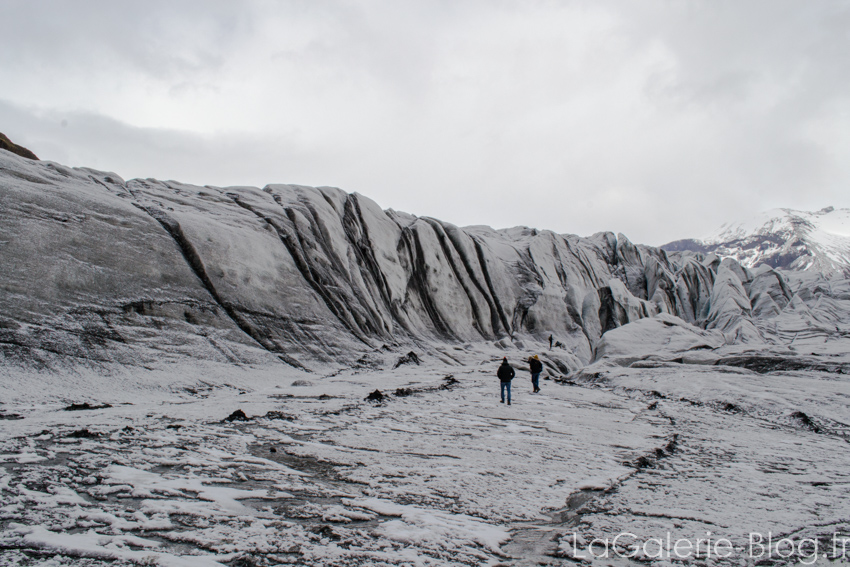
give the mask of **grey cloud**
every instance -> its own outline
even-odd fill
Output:
[[[37,3],[14,0],[0,4],[0,32],[9,45],[14,45],[16,49],[5,52],[4,65],[33,66],[44,72],[62,72],[66,70],[82,73],[81,80],[91,76],[98,65],[131,67],[158,78],[177,77],[219,66],[231,43],[248,24],[236,3],[221,1],[202,1],[172,2],[157,0],[146,2],[102,2],[94,0]]]
[[[623,231],[634,240],[655,244],[708,232],[724,221],[774,206],[816,209],[827,205],[850,206],[845,195],[850,169],[850,9],[842,2],[804,3],[790,0],[598,2],[352,2],[339,0],[322,2],[38,3],[10,1],[0,5],[0,34],[17,49],[0,53],[0,80],[4,85],[0,130],[57,160],[115,170],[121,175],[167,177],[216,185],[285,182],[335,185],[373,197],[383,206],[439,217],[458,224],[526,225],[582,234],[603,230]]]
[[[9,137],[24,146],[38,148],[39,158],[77,167],[90,167],[114,172],[126,179],[134,177],[172,179],[200,185],[262,185],[275,182],[295,182],[320,184],[317,179],[306,179],[308,164],[314,166],[319,158],[300,147],[296,137],[264,138],[248,134],[231,133],[225,136],[213,136],[170,130],[134,127],[104,116],[81,112],[36,112],[0,100],[0,121]]]

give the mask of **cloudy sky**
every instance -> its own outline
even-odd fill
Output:
[[[650,245],[708,233],[723,223],[774,207],[814,209],[850,206],[850,5],[847,1],[752,0],[531,1],[485,0],[97,1],[4,0],[0,5],[0,131],[45,159],[113,171],[126,178],[151,177],[214,185],[263,185],[276,182],[335,186],[371,197],[383,206],[460,224],[525,225],[584,235],[609,229]]]

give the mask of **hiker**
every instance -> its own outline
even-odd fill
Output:
[[[550,334],[549,339],[548,337],[549,345],[549,350],[551,350],[553,345],[553,335]]]
[[[542,364],[537,355],[532,355],[528,360],[531,376],[531,380],[533,387],[533,393],[537,393],[540,391],[539,384],[539,377],[541,372],[543,368]]]
[[[515,372],[508,362],[507,358],[504,357],[502,363],[497,372],[497,375],[500,380],[501,392],[501,403],[505,403],[505,393],[507,390],[507,405],[511,405],[511,380],[515,377]]]

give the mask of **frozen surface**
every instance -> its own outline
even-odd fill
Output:
[[[826,547],[831,535],[849,536],[850,282],[846,276],[846,211],[786,212],[748,226],[728,227],[719,243],[671,252],[634,244],[621,234],[601,233],[585,238],[529,228],[456,227],[438,220],[381,209],[366,197],[322,186],[200,187],[149,179],[125,181],[109,173],[26,160],[0,151],[0,558],[0,565],[455,565],[563,565],[585,560],[592,541],[626,532],[638,542],[712,537],[730,541],[731,556],[690,556],[684,565],[764,564],[745,549],[751,533],[806,540]],[[500,404],[495,370],[504,355],[517,367],[512,405]],[[672,559],[644,551],[630,559],[599,559],[597,565],[670,564]],[[531,394],[525,359],[538,353],[544,366],[541,394]],[[805,548],[778,564],[805,559]]]
[[[742,564],[748,535],[753,532],[824,538],[848,528],[850,474],[847,453],[849,387],[843,375],[807,370],[761,373],[731,364],[747,351],[727,346],[713,348],[714,364],[662,361],[663,344],[650,353],[632,352],[627,359],[607,355],[565,381],[543,380],[541,394],[532,394],[527,372],[520,367],[510,406],[499,403],[495,369],[503,352],[473,347],[455,349],[453,357],[467,362],[449,365],[433,359],[393,369],[394,353],[374,352],[370,369],[357,368],[322,377],[291,370],[249,387],[246,378],[260,369],[235,369],[229,378],[235,387],[151,389],[122,404],[104,393],[92,402],[117,402],[104,409],[66,411],[47,395],[1,408],[22,419],[0,421],[4,433],[0,456],[1,561],[5,564],[67,563],[108,564],[210,565],[252,560],[256,565],[510,565],[561,564],[576,550],[570,543],[629,532],[642,541],[657,537],[699,538],[707,531],[733,542],[737,554],[725,564]],[[364,400],[375,388],[387,396],[380,402]],[[223,421],[240,408],[250,420]],[[191,369],[174,367],[188,385]],[[515,350],[509,355],[516,364],[524,353]]]
[[[94,410],[66,411],[58,404],[5,405],[4,411],[17,413],[23,419],[1,421],[5,439],[0,457],[4,562],[25,562],[52,557],[174,565],[210,565],[249,556],[260,562],[323,565],[373,564],[474,565],[512,561],[504,549],[515,523],[547,519],[546,513],[563,507],[570,495],[588,487],[611,488],[635,473],[630,462],[668,443],[671,431],[665,420],[635,409],[629,399],[602,389],[569,386],[544,381],[544,394],[532,396],[526,377],[517,378],[511,407],[498,403],[497,354],[473,350],[457,353],[476,363],[447,367],[440,363],[393,370],[347,371],[328,378],[312,377],[306,386],[296,370],[280,378],[282,385],[240,391],[219,387],[204,393],[150,391],[131,402]],[[389,395],[382,403],[363,400],[377,386]],[[221,421],[238,408],[250,421]]]

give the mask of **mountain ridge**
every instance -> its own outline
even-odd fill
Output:
[[[850,272],[850,209],[836,209],[830,206],[814,212],[801,211],[788,208],[773,209],[742,221],[726,223],[712,233],[700,239],[682,239],[665,244],[660,247],[670,252],[695,252],[703,254],[714,253],[721,257],[733,258],[747,268],[755,268],[762,265],[790,270],[814,270],[827,275]]]

